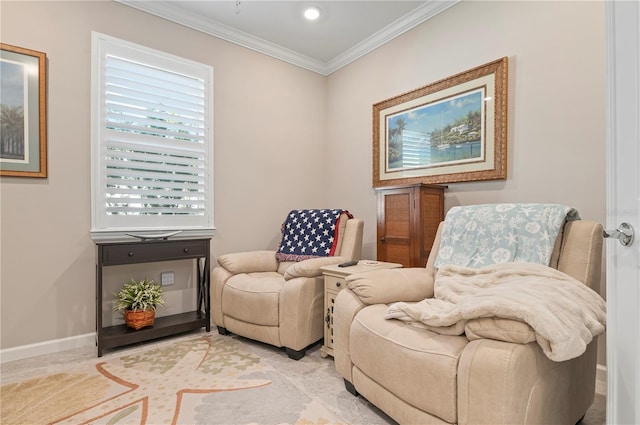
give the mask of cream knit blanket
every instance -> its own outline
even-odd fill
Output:
[[[457,335],[464,333],[465,321],[476,318],[493,317],[511,319],[527,323],[536,332],[536,340],[548,358],[555,361],[564,361],[581,355],[590,341],[605,330],[606,318],[605,302],[600,295],[579,281],[564,273],[544,265],[529,263],[502,263],[478,269],[449,265],[441,267],[436,275],[434,286],[434,298],[426,299],[417,303],[395,303],[390,305],[385,318],[403,320],[442,334]]]

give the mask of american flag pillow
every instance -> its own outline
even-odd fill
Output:
[[[304,210],[294,210],[290,211],[282,227],[283,236],[276,257],[278,261],[299,261],[311,258],[333,256],[337,247],[339,222],[341,216],[344,212],[349,218],[353,217],[348,211],[340,209],[306,209]]]

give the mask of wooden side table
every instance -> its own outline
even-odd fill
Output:
[[[333,356],[333,310],[336,297],[340,290],[346,288],[345,278],[351,274],[383,269],[401,268],[402,264],[377,261],[373,260],[360,260],[357,265],[346,267],[340,267],[333,265],[321,267],[324,278],[324,298],[325,320],[326,325],[324,329],[324,343],[321,349],[321,357]]]

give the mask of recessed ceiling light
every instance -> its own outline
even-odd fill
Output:
[[[320,17],[321,11],[320,9],[314,6],[310,7],[309,7],[304,10],[304,17],[309,20],[313,21],[318,19]]]

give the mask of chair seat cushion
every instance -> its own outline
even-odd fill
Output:
[[[388,320],[384,319],[387,308],[383,303],[365,307],[356,316],[352,324],[349,348],[354,365],[370,378],[397,396],[419,409],[452,423],[457,422],[457,373],[459,356],[464,348],[469,342],[465,336],[445,336],[396,320]]]
[[[283,275],[276,272],[256,272],[239,274],[229,278],[223,290],[222,296],[223,300],[222,305],[223,313],[236,319],[253,324],[268,326],[279,326],[279,307],[280,291],[285,282]]]

